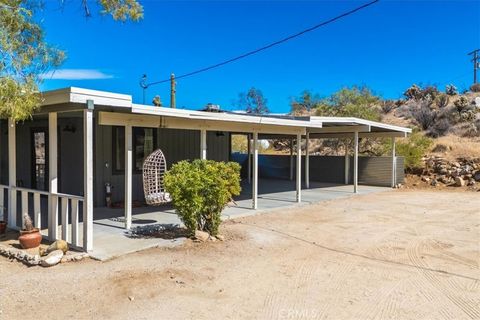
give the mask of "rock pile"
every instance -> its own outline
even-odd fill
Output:
[[[436,186],[440,183],[446,185],[461,187],[467,186],[474,187],[480,180],[480,159],[473,159],[459,158],[452,162],[438,156],[430,156],[422,159],[424,162],[424,169],[421,176],[421,180],[433,186]]]

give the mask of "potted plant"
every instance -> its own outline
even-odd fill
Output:
[[[25,228],[20,231],[20,235],[18,239],[22,248],[26,249],[35,248],[39,246],[41,242],[42,238],[42,236],[39,229],[38,228],[34,228],[32,221],[28,214],[25,214],[23,218],[24,220],[24,224]]]
[[[5,219],[4,212],[4,207],[1,207],[0,205],[0,234],[4,234],[6,230],[7,223]]]

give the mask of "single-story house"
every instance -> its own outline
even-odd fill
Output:
[[[125,228],[131,228],[133,204],[143,202],[142,167],[144,158],[157,148],[161,148],[166,157],[168,167],[181,160],[198,158],[222,161],[239,160],[251,184],[251,209],[257,209],[258,182],[263,170],[259,166],[258,144],[260,139],[296,139],[295,153],[289,157],[290,177],[296,181],[296,202],[302,202],[302,188],[309,188],[311,177],[322,178],[322,171],[327,175],[336,171],[335,182],[353,185],[353,191],[357,192],[359,179],[358,141],[363,138],[389,137],[395,142],[395,137],[405,137],[411,129],[354,118],[330,117],[290,117],[186,110],[135,104],[129,95],[71,87],[43,93],[44,102],[30,121],[16,123],[10,119],[0,119],[0,208],[8,219],[9,228],[22,228],[23,213],[30,213],[37,227],[47,230],[45,236],[49,239],[65,239],[74,247],[89,251],[94,247],[93,226],[95,208],[106,206],[107,192],[113,203],[122,203],[124,207]],[[308,139],[347,138],[354,140],[352,156],[333,157],[315,170],[310,169],[315,156],[309,156]],[[401,182],[403,169],[393,151],[393,156],[369,169],[370,182],[393,186]],[[231,138],[232,134],[245,134],[250,142],[248,154],[241,162],[231,151]],[[381,183],[374,179],[381,170],[383,175]],[[301,140],[307,141],[303,151]]]

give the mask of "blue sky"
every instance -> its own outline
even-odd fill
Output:
[[[368,85],[378,94],[390,98],[398,98],[411,83],[436,84],[442,88],[450,82],[464,89],[472,83],[472,66],[466,53],[480,47],[480,1],[383,1],[361,12],[266,51],[209,72],[178,80],[177,89],[177,106],[196,110],[211,102],[230,110],[239,93],[253,86],[262,90],[272,112],[288,112],[290,99],[306,89],[325,96],[345,86]],[[225,60],[277,40],[358,6],[368,1],[209,1],[141,1],[145,11],[144,19],[137,23],[119,23],[94,11],[93,18],[85,19],[79,0],[68,0],[62,9],[59,1],[51,0],[41,15],[48,41],[67,51],[67,60],[52,77],[47,77],[42,86],[44,90],[73,86],[131,94],[135,102],[142,103],[142,90],[139,85],[139,78],[146,73],[150,82],[169,78],[170,73],[181,74]],[[164,84],[148,88],[146,101],[148,105],[157,93],[165,104],[169,104],[169,85]]]

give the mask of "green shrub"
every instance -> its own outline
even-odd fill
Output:
[[[240,183],[240,164],[233,162],[218,162],[210,160],[195,160],[191,162],[187,161],[182,161],[175,164],[172,167],[165,175],[164,180],[166,189],[171,195],[176,212],[192,236],[194,235],[195,230],[199,230],[208,232],[212,235],[217,235],[219,226],[221,222],[221,213],[233,196],[239,195],[241,190]]]
[[[405,157],[405,167],[408,169],[412,169],[417,168],[421,166],[421,159],[429,150],[433,144],[433,140],[423,135],[419,132],[414,132],[406,139],[402,141],[398,141],[396,144],[396,155]]]

